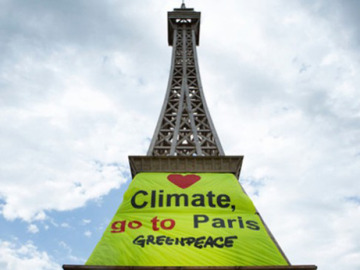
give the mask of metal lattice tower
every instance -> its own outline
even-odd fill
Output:
[[[173,47],[171,67],[169,81],[165,99],[157,125],[147,155],[150,156],[223,156],[224,153],[208,110],[202,88],[197,57],[196,46],[199,45],[200,23],[200,12],[195,12],[193,8],[186,8],[184,2],[180,8],[168,13],[168,39],[169,45]]]

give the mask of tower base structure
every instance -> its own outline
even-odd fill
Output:
[[[138,173],[145,172],[186,173],[231,173],[235,175],[237,179],[239,178],[243,160],[243,156],[129,156],[129,161],[132,177],[134,178]]]

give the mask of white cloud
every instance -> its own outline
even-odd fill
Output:
[[[89,219],[83,219],[82,222],[83,225],[86,225],[91,223],[91,220]]]
[[[92,232],[88,230],[84,232],[84,235],[87,237],[91,237],[92,236]]]
[[[64,222],[63,224],[62,222],[60,226],[64,228],[70,228],[70,225],[69,224]]]
[[[105,46],[99,54],[91,48],[78,44],[66,44],[66,40],[58,40],[57,45],[50,39],[42,40],[36,35],[29,34],[35,26],[40,35],[53,35],[47,30],[47,24],[42,29],[40,24],[23,25],[21,36],[14,32],[9,31],[10,41],[3,45],[3,52],[7,52],[6,60],[0,65],[1,91],[0,124],[2,128],[1,138],[0,171],[1,186],[0,191],[1,205],[0,212],[8,221],[18,218],[29,221],[46,219],[46,213],[53,210],[61,211],[74,209],[85,205],[89,200],[93,200],[107,194],[111,189],[118,188],[127,180],[128,166],[127,155],[132,154],[144,153],[147,142],[145,134],[152,127],[148,119],[141,116],[144,106],[138,103],[139,88],[149,88],[141,85],[141,80],[136,76],[141,59],[135,60],[124,52],[117,52],[113,48]],[[50,4],[38,8],[50,9],[53,14],[51,24],[56,22],[62,11],[55,12]],[[35,17],[33,7],[22,5],[18,13],[31,12],[30,17]],[[158,77],[159,71],[155,69],[142,79]],[[40,42],[49,49],[39,54],[37,42]],[[79,35],[77,41],[82,42]]]
[[[69,89],[58,97],[54,97],[54,101],[46,100],[40,103],[31,104],[26,108],[2,108],[4,117],[0,121],[5,128],[2,136],[3,142],[3,153],[0,157],[7,162],[1,165],[2,169],[1,177],[3,185],[0,191],[0,195],[4,200],[1,211],[6,219],[22,218],[27,221],[39,219],[45,219],[45,210],[68,210],[82,206],[89,200],[107,194],[110,189],[119,187],[125,180],[123,173],[127,171],[126,154],[123,144],[132,144],[131,140],[137,136],[130,134],[118,143],[120,130],[129,124],[123,124],[124,121],[131,122],[125,117],[117,115],[121,112],[113,112],[111,106],[105,103],[110,99],[104,98],[104,104],[97,95],[91,97],[91,91],[84,89],[83,96],[99,102],[97,107],[88,102],[94,111],[90,112],[87,105],[77,107],[70,104],[74,101],[74,96],[66,94],[75,91]],[[31,192],[28,191],[27,186],[32,187]],[[87,100],[78,96],[79,100]]]
[[[56,270],[61,269],[60,265],[56,264],[46,252],[40,251],[30,242],[20,245],[0,240],[0,268],[3,270],[14,270],[27,269],[50,270]]]
[[[58,244],[64,251],[65,249],[65,251],[67,255],[65,260],[68,261],[69,261],[75,264],[84,264],[82,263],[86,260],[83,258],[77,257],[73,255],[73,251],[71,247],[65,242],[64,241],[60,241]]]
[[[28,228],[28,232],[29,232],[33,234],[35,234],[39,232],[39,230],[38,226],[37,226],[34,224],[29,224]]]

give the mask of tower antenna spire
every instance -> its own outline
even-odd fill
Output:
[[[185,9],[186,8],[185,4],[185,0],[182,0],[182,2],[181,9]]]

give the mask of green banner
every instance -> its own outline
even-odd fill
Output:
[[[270,237],[259,217],[252,202],[242,189],[234,175],[217,173],[177,174],[161,173],[140,173],[134,178],[125,194],[121,205],[85,265],[152,266],[246,266],[287,265],[286,261]]]

